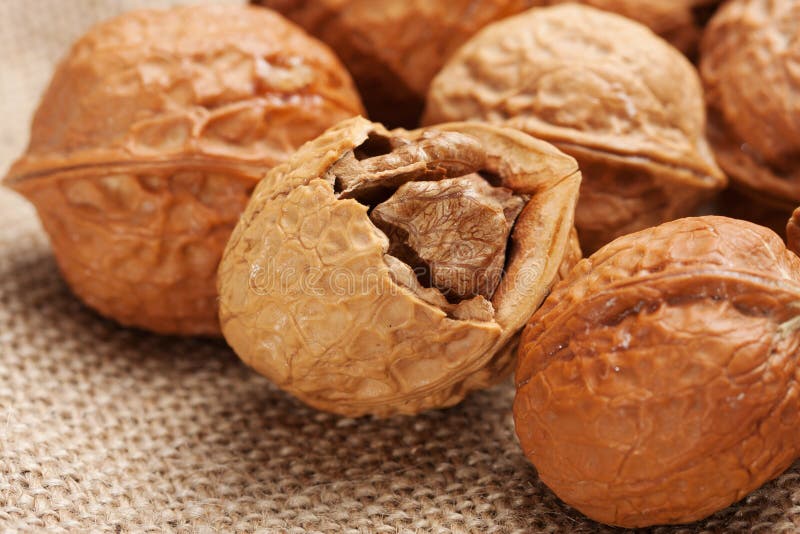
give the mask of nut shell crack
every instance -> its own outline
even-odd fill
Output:
[[[437,180],[461,176],[479,170],[486,160],[486,153],[478,141],[470,136],[454,132],[426,131],[416,143],[399,138],[388,138],[388,147],[392,148],[388,153],[360,159],[357,150],[348,152],[326,173],[326,177],[333,182],[342,199],[352,198],[367,203],[372,203],[377,198],[407,182],[422,180]],[[375,145],[375,135],[371,143]]]
[[[476,138],[459,132],[427,130],[414,140],[372,131],[361,144],[343,154],[322,176],[333,185],[338,199],[353,199],[372,208],[370,216],[373,223],[386,234],[390,242],[386,262],[396,281],[425,301],[436,305],[453,316],[491,319],[494,311],[490,301],[501,279],[506,259],[506,246],[511,230],[527,199],[506,188],[493,185],[478,172],[485,171],[487,152]],[[456,310],[452,305],[478,299]]]
[[[523,199],[504,188],[493,187],[477,174],[432,182],[410,182],[400,187],[392,197],[372,210],[371,219],[390,239],[389,253],[411,266],[422,285],[439,289],[452,303],[479,296],[490,300],[503,274],[507,240],[514,221],[524,205]]]
[[[477,123],[440,125],[435,132],[460,132],[472,146],[475,139],[483,150],[477,154],[457,154],[459,161],[475,159],[474,167],[491,183],[521,194],[526,205],[516,218],[504,259],[506,272],[489,302],[482,294],[453,304],[437,289],[422,285],[408,262],[389,253],[391,241],[370,218],[370,210],[395,195],[395,188],[378,204],[339,197],[332,168],[350,151],[358,162],[388,155],[423,139],[424,131],[391,131],[360,117],[345,121],[298,150],[287,163],[274,168],[258,185],[228,244],[219,271],[220,316],[226,339],[244,361],[310,406],[350,416],[408,414],[456,404],[470,392],[499,382],[510,372],[520,328],[542,302],[565,264],[574,263],[577,252],[573,234],[573,212],[581,179],[576,162],[547,144],[515,130]],[[516,213],[511,194],[485,186],[493,200],[493,218],[507,226]],[[475,176],[449,176],[439,180],[409,183],[430,185],[447,180],[469,181]]]

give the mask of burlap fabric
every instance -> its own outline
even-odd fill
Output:
[[[73,298],[61,279],[33,210],[15,194],[0,190],[0,531],[225,532],[579,532],[610,531],[563,505],[538,479],[516,445],[510,413],[513,391],[509,384],[475,395],[457,407],[409,418],[351,420],[316,412],[296,402],[244,367],[222,342],[162,337],[120,328],[94,314]],[[136,5],[167,3],[162,1],[106,0],[1,0],[0,7],[0,165],[4,169],[25,145],[29,118],[54,63],[68,44],[94,21]],[[733,507],[703,522],[660,532],[797,531],[800,527],[800,464]]]

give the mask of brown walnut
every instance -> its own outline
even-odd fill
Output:
[[[712,159],[704,134],[705,116],[700,83],[692,65],[683,56],[640,24],[613,14],[581,5],[565,5],[546,8],[536,8],[486,27],[461,48],[433,81],[428,97],[424,124],[474,119],[515,127],[551,143],[577,159],[584,175],[576,222],[583,249],[591,252],[615,237],[691,213],[699,204],[725,185],[725,178]]]
[[[225,251],[219,269],[220,317],[225,338],[245,362],[303,401],[317,408],[347,415],[410,413],[456,404],[470,391],[496,383],[510,371],[520,329],[559,277],[580,255],[572,223],[581,176],[575,161],[548,144],[517,131],[483,124],[455,123],[419,131],[386,130],[380,125],[357,117],[343,122],[300,149],[288,162],[272,169],[257,187]]]
[[[800,26],[800,3],[792,0],[732,0],[725,3],[710,22],[702,43],[701,74],[705,88],[709,117],[709,138],[718,162],[731,179],[732,185],[749,198],[745,202],[759,206],[766,212],[779,212],[784,220],[800,202],[800,84],[800,75],[796,69],[800,58],[800,41],[797,37]]]
[[[426,92],[431,81],[447,60],[460,46],[485,25],[534,7],[561,3],[567,0],[254,0],[253,2],[279,11],[331,46],[337,53],[354,76],[372,119],[393,126],[416,127],[421,113]],[[687,53],[693,52],[708,11],[718,4],[717,0],[582,0],[587,4],[628,16],[647,25]]]
[[[286,159],[295,148],[340,120],[363,111],[349,75],[328,48],[276,13],[258,8],[209,6],[135,11],[98,25],[76,42],[55,73],[34,117],[29,148],[10,170],[5,182],[33,202],[51,239],[57,261],[72,290],[91,307],[121,323],[164,333],[219,335],[215,282],[217,265],[226,242],[258,179],[272,166]]]
[[[744,221],[712,216],[677,220],[617,239],[578,264],[555,289],[524,330],[520,344],[514,410],[516,429],[524,452],[536,467],[540,477],[560,498],[597,521],[627,527],[693,522],[725,507],[781,473],[798,457],[800,413],[800,261],[771,230]]]

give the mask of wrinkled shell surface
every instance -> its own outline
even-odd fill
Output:
[[[710,23],[702,44],[701,69],[709,111],[709,137],[720,165],[731,177],[733,184],[760,202],[789,213],[800,201],[800,49],[800,3],[792,0],[731,0],[722,7]]]
[[[595,520],[626,527],[692,522],[729,505],[786,469],[797,456],[800,397],[797,360],[800,347],[800,261],[773,232],[750,223],[721,217],[686,218],[619,238],[580,263],[555,289],[524,330],[520,344],[514,413],[517,432],[525,453],[536,467],[540,477],[559,497]]]
[[[619,14],[642,23],[664,38],[681,51],[691,56],[695,54],[706,21],[721,0],[581,0],[580,3]]]
[[[338,121],[361,112],[360,102],[347,73],[329,49],[277,14],[267,10],[242,7],[189,7],[160,11],[135,11],[94,27],[78,41],[58,67],[36,113],[27,153],[11,167],[5,182],[33,202],[52,241],[57,260],[72,289],[90,306],[122,323],[165,333],[219,334],[216,306],[215,274],[222,249],[257,180],[270,167],[286,159],[294,149]]]
[[[705,114],[700,82],[691,64],[677,51],[640,24],[613,14],[580,5],[568,5],[545,8],[537,8],[488,26],[465,44],[450,60],[431,85],[424,120],[426,124],[458,120],[478,119],[514,127],[550,142],[577,159],[585,176],[575,219],[583,248],[592,251],[615,237],[689,214],[698,204],[725,185],[725,178],[714,162],[704,136]]]
[[[325,174],[344,156],[374,139],[413,142],[424,138],[425,132],[385,131],[381,125],[358,118],[345,121],[303,147],[288,162],[273,169],[257,187],[226,249],[219,269],[220,315],[224,337],[244,361],[284,389],[315,407],[347,415],[408,413],[455,404],[471,390],[488,386],[505,376],[512,363],[520,328],[539,305],[566,261],[575,261],[572,216],[581,177],[575,161],[552,147],[517,131],[479,124],[444,124],[435,130],[457,132],[478,140],[486,151],[485,170],[499,177],[503,186],[530,198],[513,228],[505,274],[491,299],[492,316],[487,320],[463,320],[450,317],[442,308],[426,301],[390,276],[389,238],[370,221],[367,206],[352,199],[338,199],[331,179]]]
[[[565,0],[260,0],[254,0],[258,4],[278,10],[330,45],[342,59],[355,78],[371,118],[389,125],[411,127],[416,126],[429,84],[448,58],[467,40],[485,25],[533,7],[560,3]],[[695,47],[703,17],[698,17],[698,9],[716,4],[714,0],[584,0],[583,3],[619,13],[645,23],[684,51],[692,51]]]

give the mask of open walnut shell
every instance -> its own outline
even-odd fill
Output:
[[[457,123],[419,131],[389,130],[357,117],[343,122],[300,149],[288,162],[271,170],[255,191],[226,248],[219,270],[220,316],[225,339],[246,363],[313,407],[347,415],[410,413],[457,403],[471,390],[487,387],[505,376],[511,366],[520,328],[541,303],[565,263],[579,256],[573,230],[573,214],[581,176],[575,161],[549,145],[518,131],[481,124]]]
[[[257,8],[208,6],[132,12],[99,25],[82,37],[59,65],[35,115],[28,152],[11,167],[5,182],[33,202],[51,239],[58,263],[72,290],[90,306],[122,323],[165,333],[218,335],[215,278],[223,247],[257,180],[272,166],[285,160],[294,149],[340,120],[363,112],[360,101],[347,72],[328,48],[276,13]]]
[[[783,212],[784,220],[800,202],[800,76],[796,70],[800,58],[800,3],[793,0],[730,0],[719,10],[710,23],[702,42],[701,75],[705,86],[709,117],[709,138],[719,164],[731,178],[732,185],[766,208]]]
[[[465,44],[451,59],[431,84],[424,120],[424,124],[475,119],[511,126],[550,142],[577,159],[584,175],[576,222],[582,245],[589,252],[618,236],[686,215],[727,183],[714,161],[704,136],[705,116],[701,87],[696,72],[686,58],[642,25],[614,14],[579,5],[564,5],[546,8],[536,8],[486,27]]]
[[[254,0],[253,2],[279,11],[331,46],[337,53],[354,76],[372,119],[393,126],[416,127],[430,82],[453,53],[483,26],[533,7],[561,3],[565,0]],[[625,15],[648,25],[684,51],[691,52],[695,49],[701,28],[707,17],[706,12],[719,0],[582,0],[587,4]]]
[[[516,430],[524,450],[542,479],[560,498],[597,521],[627,527],[695,521],[724,508],[782,472],[798,457],[800,414],[800,261],[771,230],[744,221],[712,216],[677,220],[617,239],[577,265],[554,290],[523,332],[520,344],[514,412]]]

